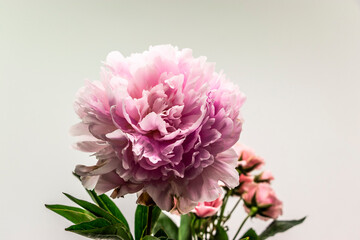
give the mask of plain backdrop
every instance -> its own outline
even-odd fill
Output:
[[[284,204],[284,213],[281,219],[295,219],[307,216],[305,223],[273,238],[280,240],[328,239],[360,239],[360,194],[359,189],[360,147],[360,7],[358,2],[350,0],[249,0],[227,1],[172,1],[56,0],[38,1],[0,0],[0,155],[1,163],[0,186],[0,239],[85,239],[80,236],[63,231],[71,223],[43,207],[45,203],[72,204],[60,192],[65,192],[88,199],[81,185],[71,174],[76,164],[90,164],[89,155],[73,150],[70,146],[74,140],[68,134],[69,127],[79,121],[72,107],[75,93],[84,83],[85,79],[95,80],[99,78],[100,67],[108,52],[118,49],[125,55],[146,50],[151,45],[170,43],[181,48],[193,48],[195,56],[206,55],[209,61],[217,63],[217,71],[223,69],[227,76],[248,96],[243,111],[245,122],[241,138],[242,142],[251,146],[266,159],[266,169],[272,171],[276,179],[272,185]],[[135,206],[135,195],[116,201],[132,225]],[[241,206],[230,223],[232,235],[244,216]],[[259,232],[270,222],[253,220],[246,223],[245,230],[252,223]]]

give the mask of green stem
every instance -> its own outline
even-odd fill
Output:
[[[146,231],[146,235],[151,235],[151,228],[152,214],[153,206],[149,206],[148,208],[147,217],[147,224]]]
[[[231,193],[231,190],[228,190],[223,200],[223,204],[222,205],[220,214],[219,219],[217,225],[219,227],[222,221],[222,220],[224,213],[227,202],[229,197]]]
[[[252,206],[248,215],[243,221],[237,231],[233,239],[234,240],[235,240],[235,239],[244,225],[245,223],[249,218],[250,217],[251,217],[255,216],[258,211],[258,208],[254,206],[253,208]]]
[[[233,208],[230,212],[226,218],[226,221],[225,219],[224,223],[229,220],[232,214],[240,202],[241,202],[242,198],[240,196],[240,198],[236,203]]]
[[[250,216],[249,214],[243,221],[237,231],[233,239],[233,240],[237,239],[236,238],[243,226]]]

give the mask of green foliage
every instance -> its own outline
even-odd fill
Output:
[[[68,198],[82,208],[57,204],[51,205],[45,205],[48,209],[62,216],[75,224],[65,229],[66,230],[93,239],[105,239],[134,240],[131,234],[129,226],[124,216],[114,202],[106,194],[98,195],[92,190],[86,190],[95,204],[74,197],[68,194],[64,193]],[[214,221],[216,222],[218,215],[211,218],[198,218],[192,213],[181,216],[180,227],[177,227],[175,223],[165,214],[157,206],[149,207],[138,205],[135,214],[135,240],[191,240],[194,237],[204,238],[203,232],[210,226],[214,227],[211,232],[216,231],[215,236],[209,236],[213,240],[228,240],[228,236],[227,232],[221,224],[215,226]],[[275,220],[259,235],[251,228],[242,236],[241,240],[264,240],[280,232],[284,232],[297,225],[302,223],[306,217],[298,220],[284,221]],[[147,231],[147,218],[151,212],[151,230]],[[145,236],[145,232],[150,232],[153,234]]]
[[[142,238],[142,240],[170,240],[165,232],[161,229],[160,230],[156,232],[154,236],[152,236],[148,235]]]
[[[160,213],[159,217],[155,225],[154,224],[153,232],[156,232],[160,230],[163,230],[167,235],[170,239],[177,239],[179,230],[177,226],[166,214],[162,213]]]
[[[159,240],[159,238],[152,236],[148,235],[143,238],[141,239],[144,240]]]
[[[86,210],[80,208],[62,205],[45,205],[47,208],[64,217],[73,223],[77,224],[80,223],[94,220],[96,217],[90,212]]]
[[[135,240],[140,240],[143,234],[146,229],[147,219],[147,213],[148,209],[147,207],[142,205],[138,205],[135,212],[135,225],[134,223],[135,229]]]
[[[167,240],[168,236],[165,232],[166,231],[164,231],[161,229],[157,231],[154,236],[160,238],[166,238]]]
[[[131,240],[132,238],[130,232],[126,229],[124,224],[118,223],[114,224],[105,219],[102,218],[98,218],[89,222],[85,222],[75,225],[66,228],[66,231],[70,231],[81,235],[89,238],[96,239],[100,238],[103,239],[110,239]]]
[[[112,223],[120,223],[122,222],[110,213],[92,203],[79,199],[76,198],[66,193],[64,193],[64,195],[77,204],[95,215],[95,216],[104,218],[111,222]]]
[[[216,233],[214,237],[214,240],[228,240],[228,235],[224,228],[222,226],[218,226],[216,229]]]
[[[191,227],[192,218],[190,214],[185,214],[187,215],[182,215],[181,218],[179,230],[178,235],[178,240],[191,240],[192,236]]]
[[[250,240],[259,240],[258,237],[257,233],[253,230],[255,229],[250,228],[242,237],[241,239],[248,238]]]
[[[297,225],[302,223],[305,219],[306,217],[303,218],[298,220],[282,221],[274,220],[259,236],[259,240],[263,240],[268,238],[269,237],[273,236],[278,233],[287,231],[289,229]]]
[[[113,201],[105,194],[97,195],[94,190],[87,190],[87,191],[95,203],[97,203],[97,205],[106,211],[109,212],[124,224],[127,228],[128,229],[130,229],[127,221],[122,213]]]
[[[74,197],[68,194],[64,193],[68,198],[83,208],[61,205],[45,205],[47,208],[64,217],[75,224],[65,229],[66,230],[89,238],[98,239],[110,239],[133,240],[128,224],[122,213],[111,199],[104,194],[98,195],[93,191],[88,191],[91,197],[97,205]]]
[[[147,207],[142,205],[138,205],[135,212],[135,240],[138,240],[142,238],[146,230],[147,224],[148,212],[149,208],[152,212],[151,217],[152,218],[151,223],[151,228],[153,228],[161,212],[160,208],[156,206],[152,207]]]
[[[155,205],[152,209],[152,218],[151,222],[152,230],[156,224],[157,220],[158,222],[159,217],[162,212],[160,208],[156,206]]]
[[[305,217],[303,218],[298,220],[282,221],[275,220],[259,235],[251,228],[243,235],[241,239],[248,237],[249,239],[250,240],[264,240],[278,233],[287,231],[288,229],[292,228],[292,227],[302,223],[305,219]]]

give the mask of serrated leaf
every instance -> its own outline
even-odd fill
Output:
[[[278,233],[287,231],[289,229],[297,225],[302,223],[305,219],[306,217],[303,218],[298,220],[282,221],[274,220],[259,236],[259,240],[263,240],[268,238],[269,237],[273,236]]]
[[[179,230],[178,235],[178,240],[187,240],[191,239],[192,234],[191,231],[191,225],[192,217],[188,214],[184,215],[182,215],[181,218]]]
[[[124,224],[120,223],[116,223],[114,224],[107,220],[103,218],[99,218],[90,222],[86,222],[71,226],[65,230],[90,238],[97,239],[111,239],[128,240],[132,239],[131,235],[128,230],[124,226]]]
[[[130,229],[128,223],[126,219],[120,210],[114,202],[105,194],[97,195],[95,191],[93,190],[87,190],[88,193],[96,204],[98,204],[99,207],[110,213],[123,223],[128,229]]]
[[[178,228],[174,222],[165,214],[164,213],[160,213],[160,215],[154,227],[153,232],[156,232],[160,230],[161,229],[165,232],[170,239],[177,239],[178,237]]]
[[[103,209],[89,202],[79,199],[76,198],[66,193],[64,193],[64,195],[77,204],[95,215],[95,216],[104,218],[108,220],[112,223],[114,224],[116,223],[120,223],[124,225],[125,226],[121,221]]]
[[[250,240],[258,240],[258,236],[254,229],[250,228],[241,238],[241,239],[248,238]]]
[[[216,229],[216,233],[214,237],[214,240],[228,240],[228,235],[224,228],[222,226],[218,226]]]
[[[51,210],[67,219],[72,222],[76,224],[84,222],[92,221],[96,218],[92,213],[86,210],[80,208],[56,204],[57,205],[49,205],[45,204],[46,207]]]

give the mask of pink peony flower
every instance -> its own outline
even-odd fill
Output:
[[[202,218],[209,217],[215,215],[220,208],[223,202],[222,200],[222,196],[220,196],[220,197],[213,201],[209,202],[204,202],[198,203],[198,204],[193,211],[198,217]]]
[[[267,220],[270,218],[274,219],[278,218],[278,216],[282,214],[282,202],[276,197],[275,193],[268,183],[261,183],[257,184],[253,183],[248,189],[248,191],[243,194],[244,204],[245,210],[249,213],[253,207],[256,207],[257,209],[255,216],[263,220]]]
[[[255,169],[259,169],[260,167],[264,165],[264,161],[262,157],[257,156],[253,150],[249,147],[238,142],[234,145],[234,148],[236,152],[239,157],[239,166],[243,171],[248,172],[249,172]]]
[[[190,49],[179,50],[169,45],[153,47],[141,54],[133,54],[129,57],[124,57],[118,52],[112,52],[108,55],[101,73],[101,81],[89,82],[79,90],[75,104],[75,109],[82,122],[73,127],[72,132],[81,138],[76,147],[81,150],[94,153],[98,161],[95,166],[78,165],[74,171],[80,176],[85,187],[94,188],[96,192],[103,193],[112,190],[111,197],[121,197],[128,193],[147,192],[161,209],[170,210],[174,205],[174,198],[178,199],[177,208],[183,213],[188,212],[200,202],[216,200],[221,192],[220,181],[230,188],[238,186],[238,174],[235,168],[238,156],[231,147],[238,141],[242,126],[240,110],[245,98],[235,85],[228,81],[223,74],[214,72],[214,64],[207,63],[205,57],[194,58]]]

